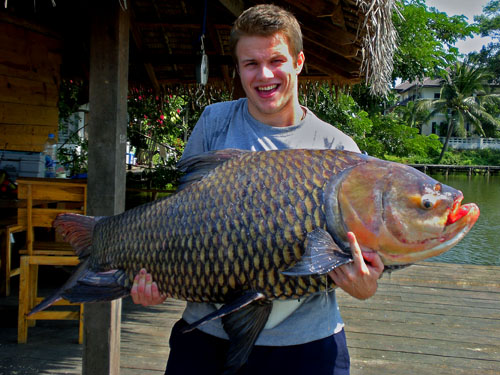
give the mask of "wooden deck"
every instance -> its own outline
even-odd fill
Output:
[[[498,375],[500,371],[500,267],[457,265],[425,262],[396,272],[381,279],[376,296],[366,301],[358,301],[339,291],[339,304],[345,321],[352,364],[351,375],[389,375],[393,374],[446,375],[472,374],[477,375]],[[13,298],[0,298],[0,375],[69,374],[80,374],[82,349],[77,343],[76,322],[41,322],[29,331],[28,344],[20,345],[16,343],[16,327],[17,301]],[[133,305],[127,298],[123,306],[121,341],[121,375],[163,374],[169,350],[168,339],[171,326],[179,317],[184,306],[183,302],[171,300],[160,306],[145,308]]]

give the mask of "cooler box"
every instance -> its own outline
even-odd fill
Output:
[[[15,151],[8,151],[0,150],[0,169],[5,169],[11,178],[24,177],[44,177],[45,173],[45,162],[43,153]]]

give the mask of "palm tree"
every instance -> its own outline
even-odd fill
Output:
[[[488,84],[489,75],[485,70],[471,65],[466,61],[464,62],[457,62],[454,66],[442,71],[440,75],[443,81],[439,99],[422,99],[420,104],[425,108],[432,109],[431,115],[439,112],[446,114],[448,119],[446,137],[441,153],[437,162],[441,161],[448,147],[449,140],[453,133],[457,128],[465,132],[465,122],[468,121],[474,125],[475,129],[479,134],[484,136],[483,123],[500,129],[500,122],[488,113],[484,107],[485,103],[500,103],[500,95],[490,93],[490,88]]]
[[[414,127],[418,129],[421,134],[422,132],[422,128],[424,124],[428,122],[431,117],[431,110],[427,109],[420,105],[419,101],[410,101],[405,105],[400,105],[396,107],[394,111],[408,126],[412,128]]]

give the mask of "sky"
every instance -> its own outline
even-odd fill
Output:
[[[488,0],[426,0],[426,4],[429,8],[432,7],[437,8],[439,11],[444,12],[449,16],[458,15],[465,15],[468,19],[469,24],[474,22],[474,15],[480,15],[484,6],[488,3]],[[458,48],[461,53],[466,54],[473,51],[479,51],[483,45],[487,45],[492,40],[489,37],[483,38],[479,36],[475,36],[474,38],[468,38],[465,40],[458,41],[455,46]]]

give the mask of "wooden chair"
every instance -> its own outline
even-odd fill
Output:
[[[10,223],[4,225],[0,228],[2,240],[1,249],[1,265],[0,270],[2,283],[0,287],[0,293],[6,296],[10,296],[10,280],[11,278],[20,274],[20,267],[12,268],[12,256],[11,235],[16,233],[25,231],[27,229],[23,226],[15,223]]]
[[[44,298],[39,298],[37,294],[38,286],[38,266],[73,266],[79,263],[78,258],[72,248],[66,243],[62,241],[40,241],[35,238],[35,228],[52,228],[52,223],[58,214],[65,212],[86,214],[86,184],[73,182],[69,180],[45,179],[19,179],[18,181],[18,197],[27,201],[26,208],[18,208],[18,225],[26,226],[26,248],[21,251],[20,272],[19,301],[18,328],[18,343],[26,343],[27,339],[28,327],[35,325],[36,320],[79,320],[79,343],[83,343],[83,304],[72,304],[64,300],[58,301],[53,305],[79,305],[79,310],[51,311],[50,309],[36,313],[30,316],[26,315]],[[49,202],[41,206],[34,204],[35,201]]]

